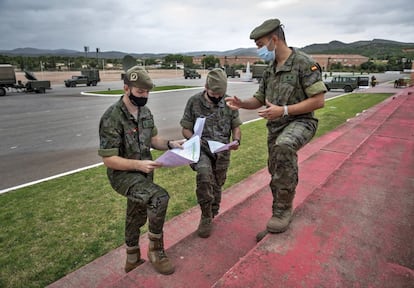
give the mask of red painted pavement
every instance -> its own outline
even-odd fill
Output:
[[[125,256],[124,247],[120,247],[54,283],[48,287],[213,287],[311,287],[414,287],[413,237],[414,203],[414,92],[412,87],[400,91],[395,96],[372,108],[328,134],[313,141],[299,152],[300,181],[294,203],[295,216],[290,229],[282,234],[269,235],[258,244],[255,243],[255,234],[264,228],[271,212],[271,194],[268,188],[269,176],[265,168],[224,192],[221,213],[214,221],[213,235],[207,239],[202,239],[193,234],[198,224],[200,210],[196,207],[167,222],[164,228],[167,252],[176,267],[176,272],[168,276],[158,275],[147,262],[126,275],[123,271]],[[147,235],[142,236],[140,242],[144,255],[147,245]]]
[[[414,287],[414,238],[414,89],[410,88],[374,108],[375,112],[353,128],[351,132],[343,134],[321,150],[347,154],[348,158],[329,178],[323,185],[315,190],[295,211],[295,216],[290,229],[282,234],[269,235],[245,256],[242,260],[226,273],[213,287],[405,287]],[[355,139],[362,139],[367,136],[359,145]]]

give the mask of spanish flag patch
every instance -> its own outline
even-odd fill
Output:
[[[317,70],[320,70],[318,71],[322,72],[322,70],[319,64],[317,63],[316,63],[310,67],[310,70],[313,72]]]

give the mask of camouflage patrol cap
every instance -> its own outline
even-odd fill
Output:
[[[253,29],[253,30],[250,35],[250,39],[256,40],[270,33],[280,26],[280,20],[278,19],[269,19],[265,21],[260,25]]]
[[[134,66],[132,67],[126,71],[125,77],[129,84],[135,87],[151,90],[154,86],[152,81],[149,75],[148,74],[142,67],[138,66]]]
[[[221,69],[220,68],[216,68],[212,70],[207,74],[206,83],[207,88],[211,90],[215,93],[218,93],[225,94],[227,89],[227,76],[225,72]]]

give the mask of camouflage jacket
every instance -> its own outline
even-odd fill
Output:
[[[129,112],[121,97],[121,99],[108,108],[101,118],[99,127],[100,147],[98,154],[103,157],[118,156],[129,159],[146,160],[151,160],[152,156],[150,151],[151,145],[151,138],[157,134],[157,129],[154,122],[153,116],[150,111],[146,106],[140,107],[136,120]],[[119,192],[124,191],[136,182],[136,171],[120,171],[107,168],[108,177],[114,189]]]
[[[239,112],[236,110],[232,110],[225,104],[224,97],[230,97],[226,94],[218,104],[209,103],[206,99],[203,91],[194,95],[189,99],[185,108],[184,114],[180,122],[181,126],[192,131],[197,118],[206,118],[205,123],[201,139],[206,140],[212,140],[224,143],[229,143],[233,128],[239,127],[242,123],[239,117]]]
[[[322,79],[322,75],[320,67],[310,56],[292,47],[292,53],[282,67],[277,68],[275,63],[270,64],[264,72],[263,77],[258,90],[254,96],[257,99],[265,106],[266,100],[278,106],[295,104],[320,93],[327,91]],[[277,129],[286,125],[290,122],[299,119],[312,119],[317,121],[312,112],[305,114],[278,118],[278,119],[268,121],[267,125],[270,130]]]

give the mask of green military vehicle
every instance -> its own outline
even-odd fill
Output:
[[[233,78],[237,77],[240,78],[240,73],[233,67],[225,67],[224,69],[226,73],[227,77],[231,77]]]
[[[184,71],[184,78],[186,79],[190,78],[191,79],[201,78],[201,75],[194,69],[185,68]]]
[[[19,79],[16,84],[16,76],[15,71],[13,66],[9,64],[0,64],[0,96],[6,96],[6,91],[12,88],[18,91],[27,92],[45,93],[47,89],[51,89],[51,84],[49,80],[37,80],[33,73],[27,71],[23,71],[25,72],[25,76],[28,81],[26,83],[22,83]]]
[[[324,83],[327,88],[328,92],[332,89],[340,89],[347,93],[351,92],[356,89],[362,86],[367,87],[368,87],[369,83],[369,77],[361,76],[334,76],[324,80]]]
[[[81,70],[81,75],[76,76],[72,76],[72,78],[70,79],[64,80],[64,83],[66,87],[76,87],[77,85],[96,86],[98,82],[100,82],[99,70],[95,69],[84,69],[86,70]]]
[[[406,78],[400,78],[395,80],[394,83],[394,88],[397,88],[406,87],[410,86],[411,82],[410,78],[408,77],[404,77]]]
[[[25,92],[45,93],[47,89],[51,89],[51,84],[49,80],[37,80],[37,79],[34,75],[34,74],[28,71],[24,71],[25,73],[25,77],[29,80],[25,83],[24,88]]]
[[[252,74],[252,79],[262,80],[261,79],[263,78],[263,74],[265,70],[268,66],[267,64],[254,64],[250,66],[250,71]]]

